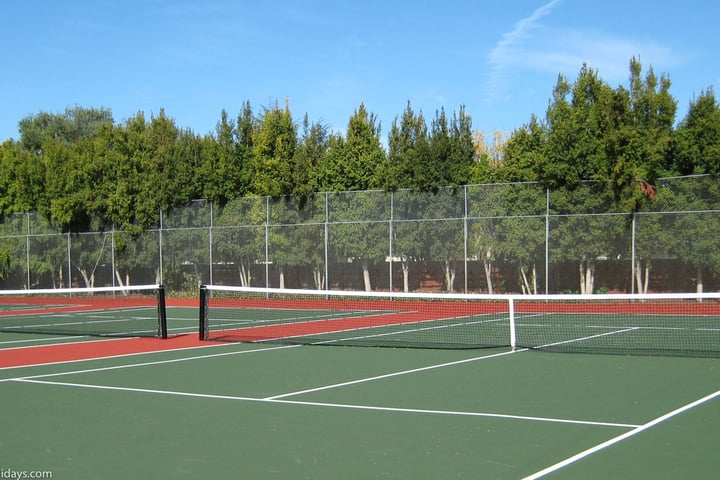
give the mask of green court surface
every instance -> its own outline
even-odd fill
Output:
[[[720,462],[715,452],[720,439],[720,358],[701,358],[568,354],[502,349],[449,350],[217,343],[197,348],[46,365],[0,369],[0,469],[52,472],[52,479],[205,478],[280,479],[516,479],[527,478],[578,479],[717,478]],[[23,335],[2,333],[0,348],[14,348]],[[172,324],[176,332],[192,328],[179,318]]]

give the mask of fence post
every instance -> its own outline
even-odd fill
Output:
[[[214,201],[209,201],[210,210],[209,233],[209,259],[209,284],[212,285],[214,284],[213,279],[213,237],[214,215]]]
[[[72,271],[71,248],[71,235],[69,230],[66,235],[67,235],[67,250],[66,254],[67,256],[68,278],[68,282],[69,282],[68,286],[72,287]]]
[[[158,243],[159,251],[159,282],[157,283],[164,285],[163,274],[164,267],[163,262],[163,212],[162,207],[159,211],[159,232],[158,239],[159,245]]]
[[[394,291],[393,278],[393,231],[394,209],[394,192],[390,191],[390,205],[389,228],[389,289],[391,292]]]
[[[329,275],[329,198],[328,200],[329,193],[326,191],[324,195],[325,199],[325,204],[324,235],[324,257],[325,279],[324,289],[329,289],[330,282]]]
[[[636,283],[635,271],[636,259],[636,212],[633,210],[632,215],[631,229],[632,227],[631,236],[631,293],[635,293]]]
[[[269,272],[269,245],[270,213],[270,196],[265,197],[266,203],[265,235],[265,257],[264,261],[265,271],[265,286],[268,287],[270,286]]]
[[[464,253],[464,293],[468,293],[468,255],[469,251],[468,244],[469,239],[468,224],[468,186],[464,184],[463,189],[464,202],[463,225],[463,233],[464,237],[463,241]]]
[[[549,223],[550,219],[550,191],[549,186],[546,190],[546,206],[545,245],[545,295],[549,294],[550,277],[549,272],[549,243],[550,227]]]
[[[116,276],[115,253],[115,226],[114,221],[111,228],[111,267],[112,271],[111,273],[112,281],[112,285],[116,287]]]
[[[26,215],[26,223],[27,221],[26,228],[26,275],[27,279],[26,288],[29,289],[31,288],[30,265],[30,236],[31,232],[30,225],[30,214],[29,211]]]

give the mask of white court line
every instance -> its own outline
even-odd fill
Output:
[[[47,345],[61,345],[81,343],[86,341],[68,341],[68,336],[63,336],[61,337],[49,337],[33,338],[20,340],[0,341],[0,345],[4,345],[26,343],[34,343],[48,341],[54,342],[49,344]],[[35,347],[42,346],[48,346],[46,345],[36,345],[31,347],[26,346],[18,347],[3,348],[2,350],[7,350],[14,349]],[[89,338],[89,335],[80,335],[73,338]],[[55,342],[57,340],[67,340],[64,342]]]
[[[29,376],[1,379],[0,382],[11,381],[23,378],[29,379],[68,375],[83,373],[90,373],[100,371],[120,369],[180,362],[201,359],[240,354],[269,351],[281,349],[294,348],[300,347],[302,345],[284,345],[268,348],[264,348],[227,352],[216,354],[201,355],[168,360],[163,360],[98,368]],[[8,367],[0,367],[0,370],[50,366],[92,361],[121,358],[138,355],[146,355],[188,351],[189,350],[212,348],[227,346],[227,344],[219,344],[206,345],[175,349],[171,350],[163,350],[123,354],[104,357],[55,362],[50,363]]]
[[[78,388],[156,394],[211,399],[230,400],[263,403],[274,403],[347,409],[405,413],[460,416],[501,418],[506,419],[584,425],[625,428],[634,428],[638,425],[629,424],[613,423],[543,417],[526,416],[480,412],[474,412],[439,410],[419,409],[377,406],[296,401],[267,398],[259,398],[175,391],[96,385],[38,380],[27,378],[12,379],[17,382],[47,385],[66,386]]]
[[[424,371],[476,361],[494,358],[524,351],[528,349],[521,350],[507,351],[495,354],[461,360],[401,371],[370,377],[325,386],[266,397],[263,400],[276,400],[292,396],[315,392],[352,385],[404,375]]]
[[[654,419],[642,425],[637,426],[632,430],[597,445],[526,477],[522,480],[535,480],[554,472],[593,454],[638,434],[661,423],[720,396],[720,390],[715,392]]]

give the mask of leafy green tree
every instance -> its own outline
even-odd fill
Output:
[[[96,188],[95,165],[86,163],[81,153],[72,146],[62,142],[50,142],[44,144],[43,149],[45,180],[45,187],[39,210],[43,215],[64,230],[85,231],[88,227],[91,216],[90,205]]]
[[[329,136],[328,127],[321,123],[311,123],[306,113],[302,125],[302,132],[293,163],[295,169],[294,174],[294,184],[293,195],[297,196],[302,204],[318,192],[320,183],[319,170],[329,147]]]
[[[471,117],[467,112],[464,106],[461,106],[460,110],[454,115],[450,127],[450,154],[447,162],[442,170],[441,169],[444,186],[448,186],[457,187],[469,183],[473,166],[475,162],[475,148],[472,127],[472,121]]]
[[[548,140],[548,126],[540,121],[534,114],[528,123],[512,133],[507,143],[502,161],[489,177],[490,181],[515,182],[538,181],[541,177],[541,167],[549,162],[546,156]],[[476,177],[476,181],[481,179]]]
[[[643,79],[641,76],[642,68],[639,61],[633,58],[630,64],[630,90],[620,87],[614,91],[607,114],[609,120],[604,134],[608,164],[608,170],[604,175],[611,181],[612,191],[616,200],[624,211],[635,211],[642,206],[647,190],[639,187],[653,184],[658,177],[665,172],[669,160],[670,144],[676,109],[676,102],[669,92],[670,82],[667,77],[658,78],[651,68]]]
[[[45,177],[44,166],[42,159],[22,148],[20,143],[9,140],[0,145],[0,215],[18,212],[30,212],[38,209],[43,195]]]
[[[257,126],[253,139],[252,188],[253,193],[260,195],[280,196],[291,194],[294,188],[295,182],[294,154],[297,147],[297,128],[293,121],[288,104],[282,110],[276,105],[272,108],[266,109]]]
[[[430,212],[429,206],[433,201],[435,195],[410,189],[402,189],[393,193],[392,258],[399,260],[403,278],[403,292],[411,291],[410,278],[410,269],[411,265],[429,261],[428,254],[422,229],[423,222],[433,220],[426,218],[426,214]]]
[[[22,229],[30,234],[27,243],[23,242],[23,247],[28,247],[30,252],[29,259],[29,271],[24,275],[23,282],[29,288],[54,288],[66,286],[79,286],[80,284],[73,275],[73,271],[69,270],[68,247],[72,237],[71,233],[60,233],[57,227],[51,223],[47,218],[39,214],[27,214],[20,216],[25,223]],[[15,270],[26,271],[26,258],[23,248],[15,258],[10,261],[18,265]]]
[[[267,261],[266,256],[266,233],[267,217],[266,198],[260,197],[246,197],[232,200],[218,209],[215,213],[213,236],[213,256],[214,262],[233,266],[237,274],[237,281],[243,286],[252,286],[255,279],[253,266]],[[265,286],[261,279],[259,285]]]
[[[268,236],[269,248],[269,260],[277,271],[279,275],[279,288],[285,288],[287,270],[302,272],[311,269],[313,273],[312,282],[315,288],[323,288],[325,283],[324,226],[325,210],[324,197],[318,196],[311,199],[303,199],[299,197],[284,197],[273,200],[270,204]],[[300,284],[294,286],[302,288],[311,282],[299,278]]]
[[[27,218],[32,214],[27,213],[23,214],[5,214],[0,217],[0,280],[5,280],[11,282],[14,280],[25,288],[29,288],[27,270],[27,248],[26,239],[22,236],[28,232]]]
[[[422,113],[415,114],[409,102],[398,125],[397,118],[393,123],[389,133],[388,166],[385,189],[392,190],[399,188],[411,188],[422,191],[435,191],[442,186],[436,163],[432,159],[427,129]]]
[[[548,109],[547,118],[549,131],[546,155],[538,160],[546,160],[540,167],[540,181],[552,187],[576,188],[584,180],[605,180],[610,169],[605,149],[604,136],[609,126],[607,111],[613,96],[613,90],[597,76],[597,72],[584,65],[575,83],[571,85],[561,75],[555,87],[552,101]]]
[[[454,292],[458,265],[464,261],[465,255],[464,241],[463,196],[457,195],[453,188],[445,188],[438,191],[438,193],[428,198],[429,202],[423,214],[427,220],[418,224],[418,234],[425,252],[422,258],[442,263],[444,274],[444,284],[447,292]]]
[[[438,171],[445,169],[442,167],[450,162],[451,143],[450,132],[450,128],[444,108],[436,112],[434,119],[431,121],[431,131],[429,137],[429,146],[432,163]]]
[[[697,292],[703,292],[706,273],[720,273],[720,219],[717,213],[717,206],[720,202],[720,184],[714,176],[704,175],[673,179],[663,179],[658,190],[657,207],[659,211],[673,212],[661,216],[662,237],[662,245],[683,263],[694,268],[695,272],[694,281]]]
[[[683,175],[708,173],[714,176],[720,175],[720,108],[714,94],[714,90],[710,87],[691,102],[687,116],[681,121],[676,130],[673,145],[674,156],[677,170]]]
[[[4,246],[0,246],[0,280],[3,280],[5,277],[5,272],[9,270],[10,264],[10,253],[8,249]]]
[[[198,200],[164,212],[163,221],[163,246],[162,250],[163,278],[166,285],[179,291],[192,291],[197,289],[200,285],[209,281],[210,237],[210,223],[211,207],[210,203],[204,200]]]
[[[634,292],[641,293],[647,293],[650,288],[651,273],[653,264],[653,258],[667,246],[665,238],[670,233],[663,230],[663,213],[645,212],[637,212],[635,215],[635,250],[634,281]],[[659,188],[658,195],[662,196],[663,189]],[[657,206],[663,202],[659,201],[654,205]]]
[[[574,262],[578,267],[580,293],[589,294],[594,293],[596,264],[599,258],[629,258],[630,248],[627,215],[622,215],[615,211],[614,199],[608,192],[607,186],[602,182],[587,182],[570,191],[564,189],[551,191],[551,212],[552,216],[550,228],[550,257],[552,262]]]
[[[380,126],[374,114],[370,114],[362,103],[349,120],[345,138],[335,135],[330,136],[328,152],[319,170],[319,185],[322,191],[345,191],[366,190],[376,188],[382,188],[384,181],[382,174],[386,160],[386,155],[382,148],[380,140]]]
[[[355,192],[343,192],[332,195],[329,201],[331,216],[330,220],[329,243],[334,248],[333,256],[343,263],[360,263],[364,288],[368,291],[372,290],[372,281],[370,273],[371,266],[385,260],[389,254],[389,210],[390,206],[389,195],[378,191],[359,191]]]
[[[42,153],[46,143],[63,142],[70,144],[80,140],[92,138],[99,126],[113,123],[111,110],[103,108],[85,108],[77,106],[67,108],[63,114],[55,114],[47,112],[43,112],[23,118],[19,123],[20,137],[20,142],[25,149],[32,153]]]
[[[488,291],[493,291],[494,273],[493,262],[502,261],[515,266],[519,286],[522,293],[538,293],[538,280],[537,263],[544,261],[545,232],[546,191],[539,183],[513,183],[511,184],[497,184],[468,187],[469,207],[469,214],[472,218],[470,225],[471,251],[477,254],[484,267]],[[509,283],[512,279],[508,274],[504,287],[507,292],[512,288]]]
[[[159,284],[164,280],[160,270],[160,245],[159,232],[156,227],[146,230],[140,233],[121,231],[114,232],[115,280],[117,285],[122,286],[131,284],[154,283]]]

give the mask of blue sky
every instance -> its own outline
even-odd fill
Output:
[[[394,0],[354,2],[307,0],[236,1],[232,0],[26,0],[3,4],[0,58],[0,141],[18,137],[17,124],[21,118],[43,111],[59,113],[69,106],[108,107],[118,123],[143,110],[148,117],[163,109],[180,126],[201,134],[212,133],[223,109],[234,119],[247,99],[258,113],[264,107],[287,101],[297,123],[306,115],[344,134],[349,118],[362,102],[381,121],[383,138],[409,101],[415,111],[422,111],[429,123],[440,107],[451,113],[464,104],[476,130],[509,132],[528,122],[532,114],[543,117],[559,73],[574,81],[584,61],[612,86],[627,85],[630,57],[639,57],[644,68],[668,75],[672,82],[671,92],[678,101],[678,121],[686,114],[690,101],[711,85],[720,97],[720,51],[716,31],[720,8],[716,1],[659,2],[655,1],[507,0],[503,2]]]

